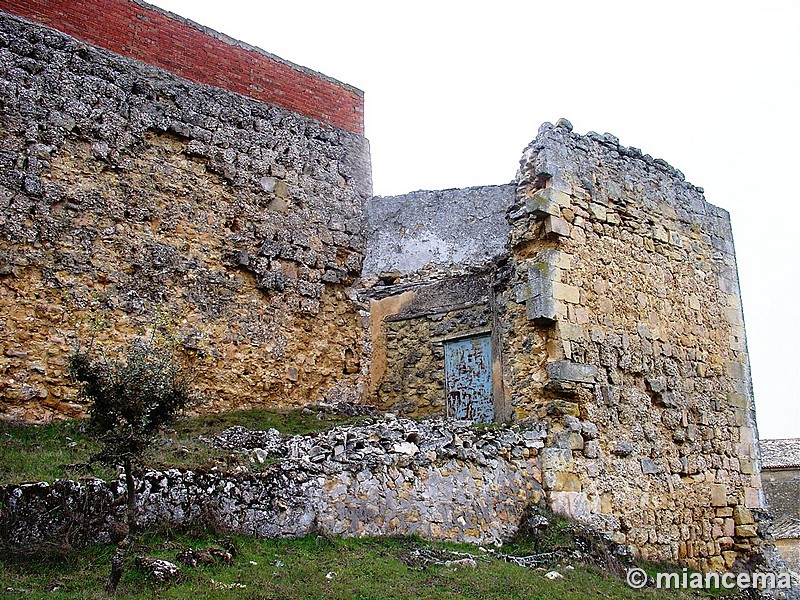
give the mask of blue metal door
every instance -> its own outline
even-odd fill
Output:
[[[491,336],[482,336],[445,343],[445,370],[447,401],[446,405],[448,418],[461,419],[482,423],[493,422],[494,408],[492,394]]]

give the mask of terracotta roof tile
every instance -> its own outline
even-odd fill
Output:
[[[763,469],[800,467],[800,438],[794,438],[792,439],[766,439],[760,440],[761,460]]]

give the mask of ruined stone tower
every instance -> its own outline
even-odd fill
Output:
[[[367,206],[368,239],[365,267],[372,318],[372,394],[381,408],[416,416],[441,413],[478,415],[484,420],[537,418],[551,424],[547,444],[540,454],[543,479],[552,507],[616,531],[615,538],[639,548],[646,557],[662,560],[680,559],[705,568],[729,568],[739,553],[758,541],[750,510],[762,507],[751,387],[729,215],[705,201],[701,191],[665,162],[621,145],[612,135],[576,135],[566,120],[544,125],[525,151],[514,184],[370,199]]]

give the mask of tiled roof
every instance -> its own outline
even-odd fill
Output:
[[[775,520],[774,525],[774,537],[777,539],[796,538],[800,538],[800,519],[793,517],[783,517]]]
[[[791,439],[764,439],[760,440],[760,445],[762,465],[762,469],[785,468],[797,467],[800,468],[800,438],[795,438]]]

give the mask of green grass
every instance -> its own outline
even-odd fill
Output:
[[[95,476],[106,478],[113,475],[113,471],[101,465],[88,465],[89,457],[98,450],[98,446],[85,432],[83,423],[76,421],[55,422],[45,426],[30,426],[16,425],[0,421],[0,484],[17,483],[36,481],[52,481],[58,478],[76,478]]]
[[[128,557],[126,570],[118,591],[118,598],[190,598],[194,600],[225,598],[264,599],[268,598],[437,599],[453,598],[476,599],[577,599],[600,598],[617,599],[650,598],[656,600],[697,597],[685,591],[631,590],[625,583],[593,568],[577,566],[572,570],[556,565],[563,578],[550,581],[544,577],[545,569],[527,569],[493,558],[471,546],[429,543],[407,538],[348,540],[309,537],[293,540],[262,540],[238,537],[226,541],[235,545],[238,552],[231,565],[208,565],[194,568],[183,567],[183,579],[176,584],[157,584],[147,580],[134,563],[135,555],[148,555],[174,561],[178,551],[189,546],[195,548],[221,543],[209,536],[150,535],[141,538]],[[69,599],[100,598],[114,548],[106,546],[91,548],[58,557],[40,557],[35,560],[0,557],[0,591],[8,587],[29,592],[23,595],[6,592],[6,597]],[[456,549],[475,555],[477,568],[457,568],[442,565],[423,567],[408,559],[419,548],[437,551]]]
[[[234,453],[217,450],[194,439],[200,435],[210,435],[235,425],[240,425],[255,430],[274,428],[286,434],[306,434],[327,430],[338,425],[357,423],[363,419],[315,412],[301,409],[286,411],[263,409],[253,409],[222,414],[184,418],[174,423],[171,430],[155,441],[150,452],[145,457],[145,464],[156,468],[171,467],[199,469],[215,466],[232,467],[242,463],[254,468],[268,466],[251,464],[247,459]],[[114,469],[98,463],[90,463],[91,456],[98,451],[98,446],[86,429],[85,423],[80,421],[58,421],[45,426],[25,426],[0,421],[0,485],[36,481],[52,481],[59,478],[78,479],[91,476],[107,479],[114,477]]]

